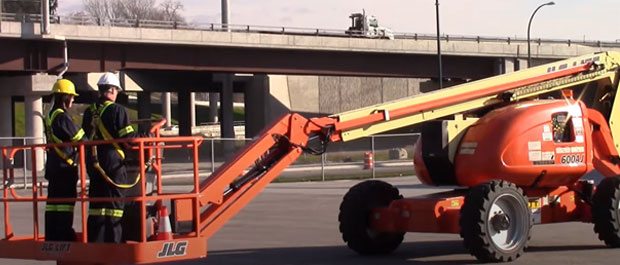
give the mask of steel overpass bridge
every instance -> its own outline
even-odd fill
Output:
[[[0,89],[3,93],[0,97],[0,118],[11,120],[13,96],[22,96],[26,105],[26,128],[36,136],[42,136],[42,126],[36,115],[42,112],[42,96],[48,94],[57,75],[66,70],[64,76],[76,82],[78,89],[94,88],[93,72],[120,71],[127,87],[136,87],[138,92],[139,117],[149,117],[150,92],[177,92],[179,96],[180,134],[191,133],[192,113],[192,92],[219,92],[223,111],[222,130],[224,137],[232,128],[232,94],[234,89],[241,91],[261,86],[261,82],[246,77],[237,79],[232,86],[222,81],[234,73],[244,73],[258,75],[284,75],[413,78],[437,78],[436,39],[428,35],[398,34],[396,40],[358,38],[324,31],[278,28],[269,29],[246,26],[242,27],[230,25],[225,29],[221,25],[199,26],[194,27],[174,25],[163,26],[144,23],[115,24],[100,26],[85,22],[60,18],[61,24],[51,24],[49,34],[42,34],[39,22],[0,20]],[[464,80],[477,79],[526,67],[527,42],[521,39],[442,36],[443,77]],[[533,64],[604,50],[619,50],[620,46],[615,43],[548,40],[533,40]],[[246,101],[250,108],[259,109],[264,107],[265,97],[260,101]],[[0,128],[0,136],[12,136],[12,128]],[[262,87],[250,99],[262,93],[269,93],[269,89]],[[266,123],[265,117],[259,118],[260,123]]]

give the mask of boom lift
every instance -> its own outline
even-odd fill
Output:
[[[620,116],[616,96],[619,78],[620,52],[602,52],[582,56],[468,83],[434,92],[325,117],[308,119],[296,114],[287,114],[265,129],[255,140],[203,181],[199,182],[197,149],[201,139],[190,137],[150,138],[132,140],[139,151],[155,150],[154,166],[159,177],[156,192],[131,199],[141,202],[143,220],[147,217],[146,205],[148,201],[170,202],[175,223],[186,223],[183,229],[176,227],[171,239],[148,240],[146,224],[142,224],[142,241],[122,244],[87,243],[85,232],[80,233],[78,242],[44,242],[38,230],[37,202],[46,201],[33,186],[32,198],[17,197],[12,186],[5,184],[3,191],[5,234],[0,243],[0,258],[54,259],[63,264],[96,262],[108,264],[161,262],[206,257],[207,240],[304,152],[321,154],[329,142],[348,141],[419,123],[427,126],[415,148],[414,161],[418,178],[425,184],[459,186],[456,190],[404,199],[397,189],[386,182],[371,180],[357,184],[345,195],[340,207],[339,222],[343,239],[351,249],[362,254],[387,254],[400,245],[405,232],[459,233],[470,253],[481,261],[510,261],[519,257],[527,246],[531,225],[572,221],[593,222],[595,231],[609,247],[620,247],[620,158],[618,154],[620,124],[614,123]],[[163,148],[189,148],[194,154],[194,190],[190,193],[167,193],[162,188],[158,151]],[[17,236],[10,223],[9,206],[18,201],[32,203],[35,223],[32,236]],[[583,175],[596,169],[605,177],[595,189],[593,182],[579,180]],[[49,146],[3,147],[4,161],[10,161],[16,150],[49,148]],[[81,195],[77,200],[82,207],[81,218],[85,220],[86,204],[90,199],[85,196],[85,177],[82,169]],[[14,170],[5,163],[4,183],[10,183]],[[85,145],[101,143],[78,143],[82,166]]]

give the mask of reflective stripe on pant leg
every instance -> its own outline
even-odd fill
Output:
[[[56,204],[50,204],[46,205],[46,211],[49,212],[73,212],[74,210],[74,205]]]
[[[97,208],[95,209],[91,209],[89,210],[89,214],[95,216],[106,216],[120,218],[123,216],[124,211],[120,209],[119,209]]]

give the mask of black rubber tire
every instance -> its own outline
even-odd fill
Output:
[[[595,234],[596,232],[600,240],[604,241],[607,246],[616,248],[620,247],[620,177],[614,177],[604,178],[598,186],[596,192],[593,197],[592,214]]]
[[[467,250],[480,261],[485,262],[503,262],[512,261],[521,256],[529,241],[531,228],[533,224],[527,198],[523,193],[523,191],[514,184],[506,181],[494,180],[494,181],[471,188],[465,198],[464,204],[461,209],[461,214],[459,223],[461,228],[460,235],[463,239],[464,245]],[[515,218],[508,218],[510,224],[506,231],[511,231],[511,240],[507,241],[508,246],[505,247],[496,243],[493,239],[497,240],[499,233],[493,231],[493,225],[490,220],[491,214],[495,215],[498,212],[492,213],[491,210],[495,203],[501,203],[504,207],[512,211]],[[517,229],[512,231],[509,229]]]
[[[404,232],[394,233],[381,233],[373,231],[369,229],[369,224],[371,209],[378,207],[388,206],[394,200],[401,199],[398,189],[385,182],[376,180],[369,180],[358,184],[354,186],[346,193],[340,206],[340,211],[338,219],[340,223],[339,228],[343,239],[351,249],[362,255],[382,255],[391,253],[402,243],[404,236]]]

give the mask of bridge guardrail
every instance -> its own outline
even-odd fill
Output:
[[[328,29],[293,27],[288,27],[230,24],[208,23],[188,23],[183,21],[163,20],[112,19],[99,19],[89,16],[50,16],[51,23],[59,24],[80,25],[91,25],[125,27],[156,28],[163,29],[182,29],[212,31],[224,31],[275,34],[342,37],[354,37],[363,38],[358,34],[347,34],[345,29]],[[497,42],[509,43],[527,43],[527,38],[510,37],[476,36],[454,35],[445,34],[440,36],[440,40],[449,41]],[[575,44],[596,47],[620,47],[620,40],[612,41],[589,40],[551,39],[538,38],[530,40],[534,43],[541,44],[565,44],[568,46]],[[0,13],[0,19],[4,21],[25,22],[41,22],[41,14],[28,14]],[[395,39],[436,40],[437,36],[434,34],[424,34],[416,33],[394,32]]]

